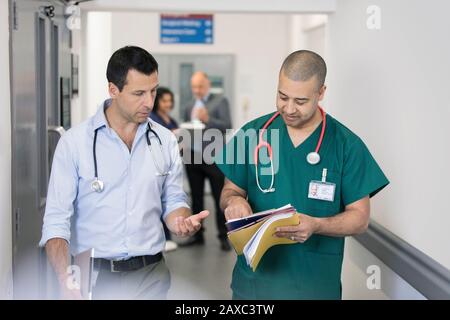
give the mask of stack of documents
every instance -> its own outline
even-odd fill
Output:
[[[286,226],[290,226],[299,224],[299,216],[296,212],[295,208],[288,204],[288,205],[275,209],[268,210],[242,218],[229,220],[226,224],[228,231],[228,237],[238,255],[244,254],[247,264],[255,271],[264,253],[272,246],[280,244],[292,244],[296,242],[286,238],[280,238],[273,236],[277,227]]]

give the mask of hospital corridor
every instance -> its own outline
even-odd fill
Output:
[[[265,307],[275,300],[450,300],[450,169],[449,127],[450,111],[450,2],[441,0],[37,0],[0,0],[0,267],[0,300],[159,300],[151,307],[171,312],[173,318],[196,312],[195,306],[208,306],[212,318],[214,302],[252,300],[241,313],[254,309],[259,299]],[[274,301],[275,314],[283,309]]]

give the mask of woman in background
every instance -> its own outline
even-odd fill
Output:
[[[178,125],[176,121],[169,115],[172,110],[174,106],[174,96],[171,90],[167,88],[163,87],[158,87],[155,99],[154,108],[150,114],[150,118],[154,121],[160,124],[168,129],[172,131],[178,129]],[[171,239],[171,234],[163,220],[163,224],[166,238],[165,252],[176,250],[178,246],[176,242]]]
[[[155,100],[154,107],[150,115],[151,119],[167,128],[168,129],[173,131],[178,129],[178,124],[174,119],[170,117],[170,113],[174,106],[174,96],[171,90],[167,88],[163,87],[158,87],[157,92]]]

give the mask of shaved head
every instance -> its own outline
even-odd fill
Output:
[[[324,84],[326,76],[327,70],[325,62],[321,56],[314,52],[306,50],[300,50],[292,53],[285,59],[282,65],[280,72],[289,79],[295,81],[307,81],[314,77],[316,77],[318,88],[321,88]]]

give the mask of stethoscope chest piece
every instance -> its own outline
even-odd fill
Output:
[[[307,156],[307,161],[309,164],[314,165],[318,164],[320,161],[320,157],[319,153],[315,152],[310,152]]]
[[[93,181],[91,186],[93,191],[97,192],[99,193],[103,191],[104,187],[104,183],[100,180],[96,178],[95,179],[94,181]]]

